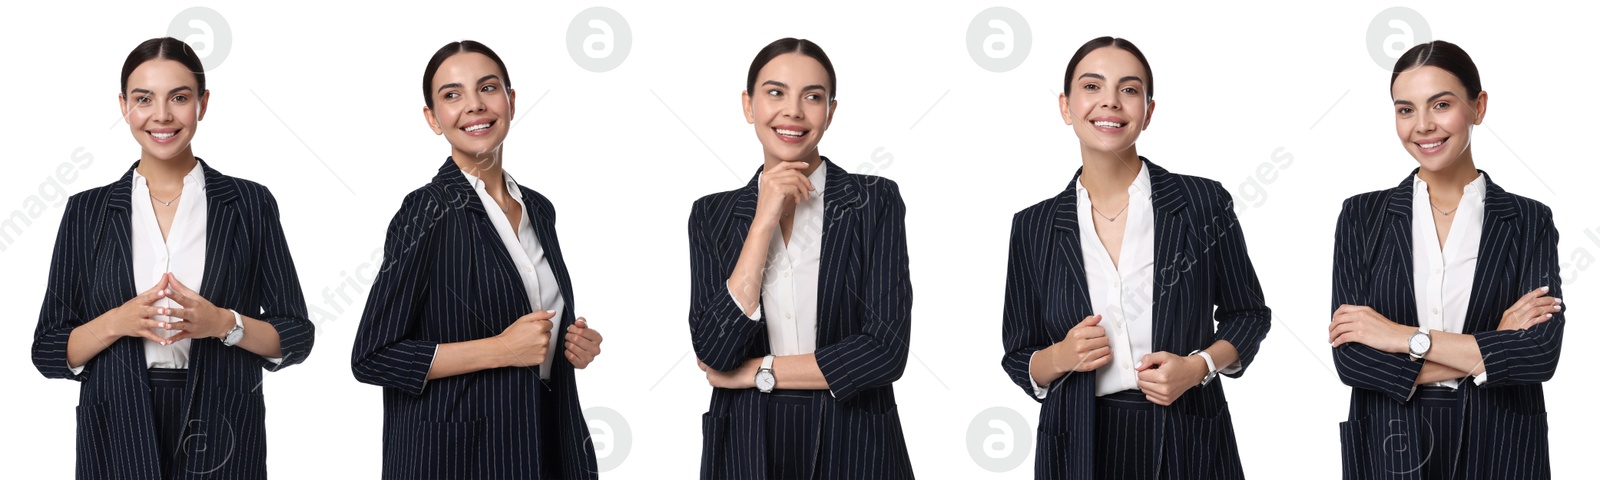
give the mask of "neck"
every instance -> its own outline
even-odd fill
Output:
[[[191,150],[186,148],[178,155],[169,159],[161,159],[153,157],[147,152],[142,154],[137,170],[139,174],[146,178],[147,183],[160,189],[176,185],[181,187],[183,177],[195,167],[197,160],[192,154]]]
[[[506,191],[503,187],[504,179],[502,156],[500,151],[497,149],[484,155],[472,155],[453,149],[452,160],[461,170],[476,177],[485,183],[486,189],[492,194]]]
[[[1125,194],[1128,187],[1137,178],[1144,164],[1139,158],[1135,146],[1130,146],[1125,150],[1118,152],[1106,152],[1083,149],[1083,171],[1079,178],[1080,184],[1090,192],[1091,197],[1099,195],[1103,192],[1108,195]]]
[[[1430,196],[1438,197],[1442,195],[1447,198],[1460,198],[1466,186],[1476,179],[1479,174],[1471,155],[1470,147],[1461,154],[1461,158],[1441,170],[1431,171],[1425,168],[1419,170],[1417,176],[1422,180],[1427,183]]]

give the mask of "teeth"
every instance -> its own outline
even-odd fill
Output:
[[[470,126],[464,129],[465,131],[469,132],[473,132],[491,127],[492,123],[481,123],[483,124],[478,124]]]
[[[798,137],[803,135],[803,132],[799,131],[782,129],[776,129],[777,133],[781,135]]]
[[[1437,147],[1443,144],[1445,140],[1441,140],[1433,143],[1425,144],[1419,144],[1420,147],[1424,149],[1428,149]]]
[[[164,133],[154,132],[150,132],[152,136],[158,139],[165,139],[170,138],[176,135],[176,132],[168,132]]]
[[[1109,121],[1098,121],[1093,124],[1098,127],[1121,128],[1124,124]]]

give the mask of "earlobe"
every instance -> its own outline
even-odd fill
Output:
[[[825,132],[830,125],[831,127],[831,123],[834,118],[838,106],[836,100],[830,100],[828,110],[827,109],[828,114],[823,125],[823,129]]]
[[[200,100],[197,104],[197,121],[203,120],[208,109],[209,93],[208,89],[201,94]]]
[[[1148,129],[1149,126],[1153,118],[1153,113],[1157,104],[1153,100],[1149,100],[1147,104],[1147,108],[1141,131]]]
[[[1058,95],[1058,106],[1062,118],[1066,125],[1070,126],[1074,124],[1073,117],[1072,117],[1068,103],[1068,96],[1064,93]]]
[[[1487,113],[1488,93],[1485,91],[1480,91],[1477,101],[1476,116],[1474,123],[1476,125],[1482,123]]]
[[[750,124],[755,124],[755,119],[753,113],[753,106],[751,102],[751,98],[748,91],[741,91],[740,94],[741,99],[740,101],[746,121]]]
[[[436,135],[443,135],[443,129],[439,127],[439,122],[431,110],[431,108],[425,106],[422,112],[424,114],[425,120]]]

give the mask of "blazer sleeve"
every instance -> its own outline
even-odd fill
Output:
[[[712,231],[720,219],[712,218],[707,198],[695,202],[688,223],[691,266],[691,300],[689,323],[693,347],[698,359],[717,371],[735,370],[746,360],[749,346],[757,334],[765,332],[765,320],[754,320],[745,315],[729,293],[726,281],[731,273],[722,260],[721,244],[718,232]],[[741,244],[730,248],[741,248]]]
[[[32,359],[37,369],[47,378],[61,378],[84,381],[92,372],[96,360],[90,359],[79,374],[74,374],[68,365],[67,354],[68,339],[74,329],[92,319],[90,312],[86,312],[82,300],[84,267],[79,256],[91,247],[81,242],[93,242],[94,238],[87,234],[83,224],[90,220],[81,215],[81,200],[73,196],[68,202],[56,237],[42,306],[32,345]]]
[[[259,241],[261,258],[259,264],[260,285],[264,288],[260,308],[261,320],[272,325],[278,333],[282,356],[281,362],[273,362],[257,356],[263,368],[273,372],[301,362],[308,357],[314,343],[314,325],[309,319],[304,296],[280,221],[280,210],[275,198],[263,188],[263,202]]]
[[[1037,248],[1030,243],[1030,233],[1026,226],[1032,219],[1023,211],[1013,216],[1007,267],[1003,314],[1002,341],[1005,352],[1001,360],[1002,367],[1015,384],[1022,388],[1029,398],[1042,403],[1043,399],[1035,395],[1034,384],[1030,370],[1031,359],[1034,354],[1054,343],[1045,330],[1039,300],[1035,293],[1036,280],[1032,274],[1032,266],[1039,264],[1030,256]],[[1049,389],[1058,380],[1050,385],[1040,386]]]
[[[879,178],[884,192],[867,198],[884,200],[875,225],[863,225],[859,228],[875,228],[863,266],[866,282],[860,290],[847,293],[863,303],[860,331],[829,345],[819,345],[815,353],[817,364],[834,397],[842,402],[865,390],[889,385],[902,376],[908,358],[912,297],[905,227],[905,207],[895,182]]]
[[[1223,222],[1216,231],[1215,241],[1218,249],[1212,260],[1215,311],[1214,316],[1217,323],[1216,339],[1228,341],[1237,350],[1238,359],[1234,366],[1224,366],[1223,374],[1235,378],[1243,375],[1258,351],[1260,344],[1271,327],[1271,310],[1267,307],[1259,280],[1247,250],[1242,228],[1233,209],[1233,200],[1230,194],[1218,184],[1218,217]]]
[[[1568,304],[1563,296],[1559,269],[1558,234],[1548,207],[1540,206],[1535,234],[1525,261],[1526,269],[1519,282],[1520,286],[1517,292],[1524,293],[1542,286],[1550,286],[1549,296],[1563,299],[1562,310],[1554,313],[1550,320],[1526,329],[1481,331],[1473,334],[1477,342],[1488,378],[1481,386],[1488,388],[1503,386],[1535,384],[1550,380],[1553,376],[1558,362]]]
[[[352,369],[355,376],[361,382],[400,390],[415,395],[421,395],[436,352],[437,342],[414,338],[426,312],[431,275],[428,269],[435,242],[434,228],[445,212],[446,207],[423,190],[409,194],[387,229],[383,265],[375,279],[365,307],[352,351]]]
[[[1373,220],[1366,217],[1368,209],[1353,198],[1344,202],[1336,230],[1332,286],[1333,291],[1330,315],[1342,305],[1368,305],[1370,284],[1366,259],[1373,246],[1373,234],[1363,227],[1372,224]],[[1347,386],[1381,392],[1397,402],[1405,403],[1414,390],[1415,381],[1421,371],[1421,362],[1411,361],[1407,355],[1383,352],[1363,344],[1351,342],[1333,348],[1333,355],[1337,373]]]

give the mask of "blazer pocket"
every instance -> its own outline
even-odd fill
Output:
[[[868,457],[867,460],[878,462],[873,476],[879,478],[912,478],[912,468],[909,462],[908,450],[905,443],[902,425],[898,416],[898,406],[892,406],[884,413],[864,413],[869,434],[869,448],[876,447],[876,458]]]
[[[1035,477],[1040,478],[1062,478],[1066,476],[1073,459],[1071,447],[1071,433],[1063,429],[1058,429],[1053,434],[1041,426],[1036,432],[1037,444],[1035,454]],[[1075,460],[1082,461],[1092,461],[1092,451],[1087,455],[1082,455]]]
[[[77,478],[111,478],[111,472],[103,468],[110,465],[123,463],[118,459],[108,458],[116,451],[111,448],[108,427],[106,423],[106,401],[76,407],[76,462]]]
[[[1225,462],[1237,462],[1237,452],[1223,442],[1224,429],[1228,430],[1231,438],[1231,416],[1225,403],[1218,411],[1211,415],[1205,416],[1178,413],[1173,415],[1176,440],[1180,450],[1176,452],[1181,463],[1176,467],[1187,474],[1183,478],[1212,479],[1216,463]]]
[[[1529,414],[1493,408],[1488,414],[1489,424],[1479,427],[1477,435],[1483,441],[1477,449],[1463,451],[1463,457],[1487,478],[1547,479],[1552,475],[1548,470],[1550,464],[1547,413]],[[1472,435],[1463,438],[1465,448],[1473,448]]]
[[[184,470],[191,474],[232,476],[249,475],[266,471],[265,459],[266,451],[264,424],[264,398],[262,394],[242,393],[225,388],[202,392],[201,410],[191,420],[178,449],[185,458]]]
[[[416,465],[410,478],[476,478],[480,476],[476,471],[484,429],[482,420],[435,422],[422,421],[416,423],[413,443]]]
[[[726,473],[721,471],[723,461],[729,454],[727,440],[729,419],[727,414],[717,414],[708,412],[702,415],[702,431],[703,435],[701,469],[700,478],[706,479],[726,478]]]
[[[1342,422],[1338,424],[1341,448],[1341,463],[1344,480],[1363,480],[1371,477],[1372,461],[1368,444],[1367,434],[1370,417],[1359,417],[1359,418]]]

